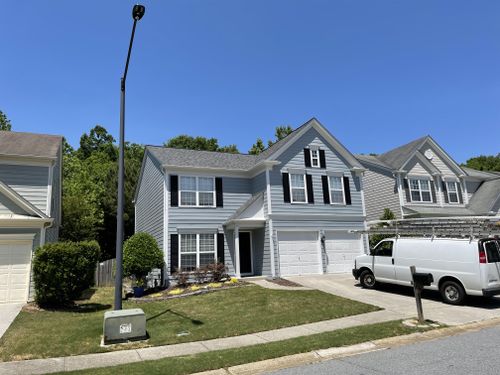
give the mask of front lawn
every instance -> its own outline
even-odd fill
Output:
[[[124,302],[124,308],[140,307],[144,310],[147,320],[147,328],[150,338],[147,342],[128,345],[126,347],[153,346],[239,335],[364,313],[378,310],[378,307],[357,302],[315,290],[301,291],[271,290],[252,285],[207,294],[163,301],[143,303]],[[71,311],[49,311],[27,308],[21,312],[0,341],[0,358],[4,361],[74,355],[111,350],[123,349],[124,345],[106,349],[100,347],[104,311],[112,308],[113,296],[113,288],[99,288],[88,299],[80,302],[79,308]]]

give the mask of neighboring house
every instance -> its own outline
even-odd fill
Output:
[[[165,254],[167,276],[180,269],[189,271],[219,259],[227,265],[230,273],[237,276],[254,275],[278,276],[343,272],[351,272],[355,255],[363,253],[365,246],[364,236],[351,231],[364,229],[365,219],[362,175],[364,168],[352,154],[314,118],[303,125],[259,155],[248,155],[166,148],[150,146],[146,148],[135,198],[136,232],[148,232],[154,236]]]
[[[398,218],[469,216],[498,215],[500,208],[500,174],[478,171],[468,168],[462,167],[456,162],[428,135],[380,155],[357,155],[358,160],[367,170],[364,175],[366,208],[368,221],[378,220],[386,207],[391,209]]]
[[[31,262],[34,249],[47,242],[57,241],[59,232],[61,213],[61,167],[62,137],[49,135],[0,131],[0,304],[5,303],[25,302],[34,296],[31,280]]]

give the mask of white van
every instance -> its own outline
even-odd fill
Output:
[[[439,290],[445,303],[453,304],[461,304],[467,295],[484,296],[491,296],[500,294],[500,239],[496,238],[472,239],[428,238],[392,238],[382,240],[371,250],[371,254],[356,257],[353,272],[353,276],[366,288],[373,288],[377,282],[391,283],[412,286],[412,279],[409,266],[415,265],[417,272],[432,274],[434,282],[425,289]]]

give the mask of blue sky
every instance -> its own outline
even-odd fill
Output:
[[[380,153],[429,133],[460,163],[477,154],[497,154],[500,150],[500,1],[489,1],[285,0],[281,1],[195,0],[166,1],[145,1],[146,14],[138,26],[127,85],[127,140],[145,144],[162,144],[166,139],[182,133],[217,137],[222,145],[234,143],[245,153],[257,137],[272,138],[275,126],[287,124],[296,127],[315,116],[354,153]],[[0,25],[0,108],[12,121],[14,130],[62,134],[75,146],[79,137],[96,124],[102,124],[117,138],[119,121],[119,86],[132,24],[131,11],[133,1],[10,1],[0,0],[3,16]]]

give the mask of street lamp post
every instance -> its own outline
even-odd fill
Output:
[[[145,6],[137,4],[133,7],[132,14],[134,20],[125,67],[124,73],[121,79],[120,120],[119,162],[118,175],[118,189],[117,212],[116,254],[116,266],[115,287],[114,310],[122,310],[122,289],[123,267],[123,242],[124,236],[123,232],[124,228],[123,218],[124,204],[124,164],[125,110],[125,93],[127,73],[134,37],[137,22],[142,18],[145,12]]]

